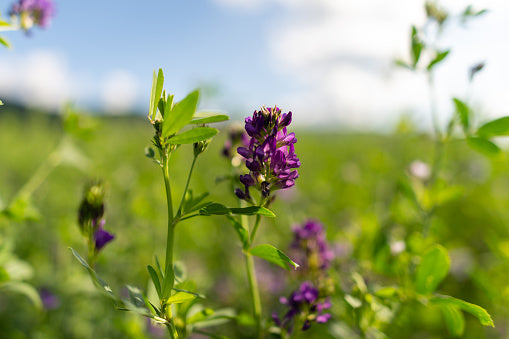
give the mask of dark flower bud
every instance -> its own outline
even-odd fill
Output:
[[[209,140],[201,141],[198,142],[193,144],[194,157],[196,157],[202,153],[206,150],[210,142],[210,138]]]

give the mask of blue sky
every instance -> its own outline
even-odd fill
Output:
[[[37,30],[28,38],[18,31],[3,34],[13,43],[13,50],[0,50],[0,95],[15,97],[28,103],[57,108],[66,100],[74,101],[78,106],[120,113],[127,110],[144,110],[147,106],[153,69],[163,67],[166,77],[165,87],[179,98],[196,87],[203,87],[201,108],[224,110],[235,116],[247,115],[261,105],[279,105],[285,110],[293,110],[297,123],[308,124],[326,123],[373,128],[394,123],[402,112],[413,112],[416,122],[429,126],[425,80],[403,70],[394,70],[391,65],[393,58],[408,58],[408,35],[410,24],[421,24],[424,20],[423,2],[402,0],[313,0],[212,0],[90,1],[84,2],[56,0],[57,14],[48,30]],[[487,66],[476,85],[471,101],[487,116],[501,115],[509,103],[505,96],[509,88],[506,82],[509,70],[505,57],[509,51],[507,38],[509,6],[502,0],[471,1],[479,9],[486,7],[492,11],[466,27],[451,25],[442,43],[453,48],[449,62],[438,70],[440,101],[444,119],[451,111],[450,96],[466,96],[466,76],[468,67],[478,61],[487,61]],[[454,12],[458,12],[470,2],[458,0],[441,1]],[[1,8],[5,14],[9,2],[3,0]]]

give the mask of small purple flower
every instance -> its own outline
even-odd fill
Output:
[[[46,310],[50,310],[58,308],[60,305],[60,299],[53,293],[48,289],[46,288],[42,288],[39,293],[39,295],[41,299],[43,305]]]
[[[110,242],[116,237],[107,231],[102,227],[104,223],[102,223],[94,234],[95,248],[97,252],[101,250],[104,246]]]
[[[298,289],[291,294],[289,298],[280,297],[280,302],[288,307],[288,311],[284,315],[283,319],[280,319],[276,312],[272,313],[272,318],[277,326],[291,334],[295,325],[296,320],[303,319],[301,330],[304,331],[310,328],[313,322],[322,323],[326,323],[332,316],[328,313],[324,313],[324,310],[329,309],[331,306],[330,298],[319,302],[320,299],[319,290],[313,286],[311,282],[305,281],[307,282],[302,283]]]
[[[329,247],[326,238],[326,234],[322,225],[315,221],[310,220],[300,227],[294,228],[294,239],[290,247],[295,250],[297,259],[302,265],[304,270],[305,268],[325,270],[329,268],[331,262],[334,257],[334,252]]]
[[[43,28],[48,27],[55,12],[54,4],[52,0],[19,0],[18,2],[13,4],[10,11],[10,16],[15,16],[19,15],[21,23],[22,28],[26,30],[30,29],[33,25],[37,25]]]
[[[249,198],[249,187],[255,187],[262,192],[264,197],[268,197],[271,191],[293,187],[299,172],[295,169],[300,167],[300,162],[295,154],[294,145],[297,141],[295,134],[287,132],[287,126],[292,122],[292,112],[282,113],[278,107],[270,108],[263,107],[260,111],[255,111],[252,117],[245,118],[245,130],[251,138],[245,147],[240,147],[236,150],[245,160],[246,166],[250,171],[248,175],[252,179],[247,186],[245,177],[241,179],[246,188],[242,195],[236,192],[237,196],[241,197]]]

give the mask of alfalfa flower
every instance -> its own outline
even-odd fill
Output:
[[[302,269],[319,270],[326,271],[329,267],[331,262],[334,257],[334,252],[329,247],[326,237],[325,231],[322,225],[317,221],[309,220],[301,226],[293,229],[294,235],[294,239],[291,246],[295,253],[294,254],[297,259],[302,265]]]
[[[44,28],[48,27],[55,12],[54,4],[52,0],[20,0],[13,4],[9,13],[13,17],[19,17],[19,21],[22,29],[27,31],[35,25]]]
[[[287,310],[282,320],[275,311],[272,315],[274,323],[284,331],[290,334],[293,332],[295,326],[298,325],[302,331],[308,330],[314,322],[319,323],[325,323],[331,318],[331,314],[324,312],[332,306],[329,298],[323,298],[320,294],[318,289],[311,282],[307,281],[301,284],[298,289],[293,292],[288,298],[282,297],[280,299],[280,303],[287,306]]]
[[[259,111],[255,111],[252,117],[245,118],[245,130],[250,138],[249,143],[247,147],[240,147],[236,150],[245,160],[246,166],[250,172],[240,177],[242,184],[244,184],[244,191],[237,189],[235,193],[239,198],[249,200],[250,198],[249,187],[254,187],[261,192],[264,198],[268,198],[271,192],[281,189],[285,189],[294,186],[298,173],[296,169],[300,167],[300,162],[295,154],[294,145],[297,141],[294,133],[288,133],[287,128],[290,124],[292,120],[292,112],[284,113],[277,107],[271,108],[263,108]]]

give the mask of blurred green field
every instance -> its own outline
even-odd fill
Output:
[[[492,315],[496,328],[482,327],[474,317],[466,315],[465,338],[507,338],[509,334],[509,202],[509,163],[506,155],[491,160],[468,149],[462,140],[447,145],[441,178],[449,192],[431,220],[430,236],[425,239],[418,238],[423,225],[401,190],[401,182],[409,179],[408,166],[416,159],[431,163],[433,159],[433,141],[427,135],[411,129],[383,134],[322,131],[301,129],[297,131],[296,152],[302,162],[295,188],[281,193],[272,208],[277,217],[262,224],[258,240],[286,249],[292,238],[291,227],[310,218],[323,222],[337,254],[332,273],[338,280],[333,305],[333,321],[325,325],[313,327],[304,337],[317,338],[348,338],[354,335],[345,328],[355,328],[355,311],[344,302],[344,292],[352,288],[352,272],[360,273],[370,287],[394,285],[397,281],[400,258],[390,251],[390,245],[399,240],[404,241],[409,252],[433,242],[444,244],[451,258],[451,272],[439,288],[440,293],[454,296],[482,306]],[[93,117],[91,131],[80,138],[71,137],[66,158],[41,184],[30,198],[39,215],[28,221],[0,220],[0,245],[12,247],[15,255],[30,265],[31,269],[19,264],[18,268],[25,271],[27,281],[40,290],[45,289],[56,295],[59,301],[56,308],[37,311],[24,295],[0,292],[0,338],[151,338],[159,334],[149,331],[147,321],[136,315],[115,310],[110,302],[96,291],[85,271],[72,256],[68,246],[84,254],[86,249],[77,225],[77,210],[86,180],[101,178],[107,183],[106,226],[117,238],[103,250],[96,268],[102,277],[118,292],[128,283],[146,290],[149,278],[145,265],[152,264],[154,255],[163,258],[166,232],[166,211],[161,170],[144,156],[144,148],[149,145],[154,130],[144,117],[119,117]],[[240,312],[251,312],[241,250],[233,230],[219,217],[190,219],[178,226],[175,257],[184,263],[189,277],[196,282],[198,291],[206,295],[204,304],[210,307],[233,307]],[[0,112],[0,199],[5,206],[58,145],[64,133],[60,117],[2,108]],[[220,155],[227,125],[222,125],[220,134],[214,138],[208,151],[199,159],[191,185],[194,192],[210,192],[210,199],[233,205],[237,203],[227,182],[215,180],[228,174],[228,161]],[[447,338],[448,334],[440,314],[415,303],[401,307],[395,320],[378,326],[391,338]],[[291,274],[259,262],[265,317],[277,309],[279,296],[288,294],[293,288]],[[176,196],[180,196],[191,157],[191,147],[185,146],[174,155],[173,176]],[[247,336],[241,325],[234,322],[211,329],[234,338]],[[289,276],[286,284],[277,284],[285,274]],[[374,334],[364,333],[365,338],[377,338]]]

